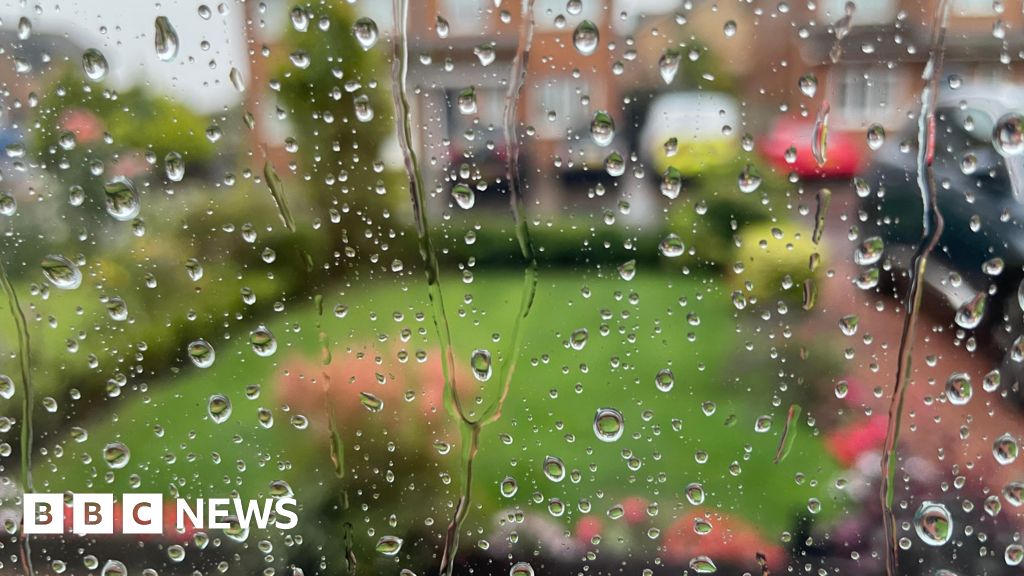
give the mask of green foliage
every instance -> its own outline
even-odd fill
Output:
[[[52,88],[45,90],[37,110],[35,123],[38,127],[31,140],[31,145],[39,157],[52,159],[47,164],[47,168],[60,174],[69,174],[68,183],[86,184],[82,182],[69,182],[92,161],[99,160],[106,164],[125,155],[129,151],[152,151],[161,162],[168,152],[176,152],[191,164],[202,164],[210,161],[217,149],[205,136],[206,119],[167,97],[155,96],[139,86],[122,92],[89,83],[70,69],[57,79]],[[93,116],[101,130],[109,134],[111,142],[107,143],[100,139],[80,141],[90,135],[80,133],[75,135],[78,141],[73,150],[64,150],[59,144],[61,136],[66,133],[69,115],[75,111]],[[63,159],[70,168],[66,171],[59,167]]]
[[[759,300],[774,302],[781,299],[798,302],[802,297],[804,281],[816,277],[808,265],[816,249],[811,240],[811,231],[796,223],[782,224],[760,223],[742,229],[738,236],[739,247],[736,253],[736,262],[742,265],[742,271],[734,274],[733,278],[738,290],[740,284],[749,285],[749,293]]]

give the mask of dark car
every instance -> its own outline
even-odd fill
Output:
[[[949,308],[936,313],[947,314],[951,324],[1000,358],[1002,386],[1018,390],[1017,381],[1024,380],[1024,338],[1019,340],[1022,324],[1021,302],[1017,295],[1024,275],[1024,156],[1003,156],[993,144],[993,133],[999,119],[1024,107],[1024,89],[1007,86],[989,86],[940,92],[936,102],[932,173],[937,196],[936,205],[945,223],[938,244],[929,260],[924,280],[926,289]],[[905,289],[915,250],[921,242],[924,218],[918,167],[918,127],[915,119],[896,137],[890,137],[861,174],[870,191],[860,200],[864,217],[862,238],[880,236],[885,244],[885,262],[897,287]],[[927,300],[935,312],[935,299]]]

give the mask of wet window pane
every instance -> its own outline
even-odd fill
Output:
[[[1021,6],[1000,0],[867,1],[485,0],[184,1],[0,1],[0,465],[1,567],[8,574],[504,575],[577,574],[909,574],[955,576],[1016,573],[1024,557],[1021,537],[1024,346],[1024,86]]]

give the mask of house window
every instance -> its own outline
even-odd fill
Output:
[[[836,71],[837,78],[836,95],[833,105],[833,125],[848,128],[861,127],[871,123],[893,118],[899,114],[905,87],[904,71],[880,65],[876,66],[848,66]]]
[[[561,78],[551,78],[540,81],[533,95],[529,118],[539,135],[548,138],[556,138],[562,136],[568,129],[578,129],[586,123],[586,111],[581,103],[581,98],[588,93],[586,86],[567,82]]]

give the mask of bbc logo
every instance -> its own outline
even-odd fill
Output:
[[[122,533],[127,534],[162,534],[168,526],[164,521],[164,499],[160,493],[125,493],[116,505],[111,493],[74,493],[70,507],[66,506],[64,494],[42,493],[24,494],[23,505],[23,533],[28,534],[64,534],[70,528],[70,532],[81,535]],[[284,498],[243,501],[237,498],[223,498],[197,499],[194,503],[180,498],[174,501],[174,529],[180,532],[189,529],[229,529],[236,523],[246,528],[253,526],[264,529],[271,525],[278,529],[289,530],[297,525],[296,502],[295,498]]]
[[[78,534],[114,534],[114,495],[109,493],[75,493],[70,510],[72,532]],[[64,495],[60,494],[24,494],[23,532],[27,534],[63,534],[66,528]],[[159,494],[134,493],[122,495],[122,515],[121,532],[127,534],[160,534],[163,530],[163,496]]]

